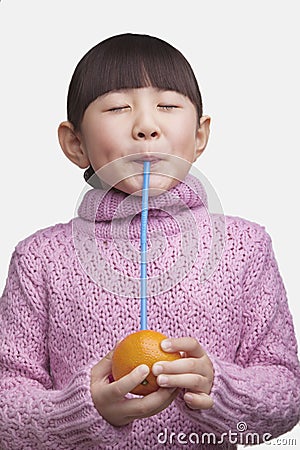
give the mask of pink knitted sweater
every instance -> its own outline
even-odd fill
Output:
[[[140,225],[140,199],[112,190],[105,196],[101,190],[93,189],[86,194],[79,209],[79,216],[66,224],[60,224],[37,232],[17,245],[11,261],[7,282],[0,304],[0,449],[31,449],[152,449],[171,448],[234,449],[237,443],[245,444],[277,436],[289,430],[298,422],[300,413],[300,374],[294,330],[284,288],[273,253],[270,238],[262,226],[236,217],[209,217],[201,186],[195,178],[190,177],[165,194],[151,198],[149,216],[149,268],[148,327],[162,332],[171,337],[194,336],[203,345],[212,361],[215,375],[211,394],[215,404],[210,410],[191,410],[184,404],[182,392],[168,408],[155,416],[121,427],[113,427],[99,415],[93,404],[90,392],[90,373],[92,366],[111,350],[117,341],[139,328],[139,247]]]

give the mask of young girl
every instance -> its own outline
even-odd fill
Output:
[[[74,163],[86,170],[85,177],[93,187],[84,196],[75,219],[37,232],[18,244],[13,254],[6,285],[0,305],[0,389],[0,449],[95,449],[216,448],[235,449],[237,443],[246,444],[266,441],[290,430],[298,422],[300,413],[300,372],[293,323],[269,236],[261,226],[238,217],[213,218],[208,211],[202,184],[188,173],[193,162],[201,155],[208,141],[210,118],[202,114],[201,95],[191,67],[179,51],[163,41],[150,36],[127,34],[105,40],[89,51],[78,64],[71,81],[68,96],[68,120],[59,126],[59,140],[64,153]],[[148,232],[149,268],[148,327],[169,335],[162,345],[166,352],[183,351],[184,358],[171,362],[158,362],[152,369],[160,387],[158,391],[142,398],[127,394],[145,379],[150,369],[143,364],[118,381],[111,379],[111,361],[115,344],[127,335],[139,329],[139,250],[142,173],[145,159],[151,162]]]

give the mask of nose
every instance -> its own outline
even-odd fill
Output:
[[[155,120],[151,115],[140,113],[135,122],[132,130],[133,138],[137,140],[151,140],[159,138],[161,134],[161,130]]]

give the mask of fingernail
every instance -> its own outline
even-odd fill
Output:
[[[164,350],[170,350],[171,348],[171,341],[169,340],[163,340],[161,343],[161,348]]]
[[[139,365],[138,370],[139,374],[145,376],[143,375],[147,375],[149,372],[149,367],[146,365],[144,364],[140,366]]]
[[[158,384],[161,386],[166,386],[168,383],[168,377],[167,377],[163,375],[162,375],[158,377]]]
[[[191,403],[193,400],[193,395],[188,393],[189,394],[185,394],[184,399],[186,403]]]
[[[152,368],[152,373],[156,376],[163,372],[163,366],[159,364],[155,364]]]

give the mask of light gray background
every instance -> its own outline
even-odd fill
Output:
[[[211,138],[207,149],[196,165],[211,182],[218,194],[226,214],[241,216],[264,225],[272,237],[274,249],[287,290],[298,339],[300,334],[298,257],[299,253],[299,116],[300,94],[299,43],[300,39],[298,1],[242,1],[238,0],[214,1],[113,1],[105,2],[92,0],[78,1],[1,0],[0,8],[1,70],[0,74],[1,162],[0,191],[1,198],[0,269],[0,290],[3,290],[11,254],[17,242],[41,228],[60,222],[68,221],[73,216],[77,200],[84,185],[81,170],[67,160],[60,149],[57,138],[57,126],[66,116],[66,96],[68,84],[76,64],[87,50],[106,37],[124,32],[137,32],[155,35],[168,41],[182,51],[193,66],[203,94],[204,112],[212,117]],[[296,439],[300,445],[300,433],[298,426],[284,437]],[[280,443],[286,449],[296,446]],[[269,445],[261,445],[260,449],[268,449]]]

